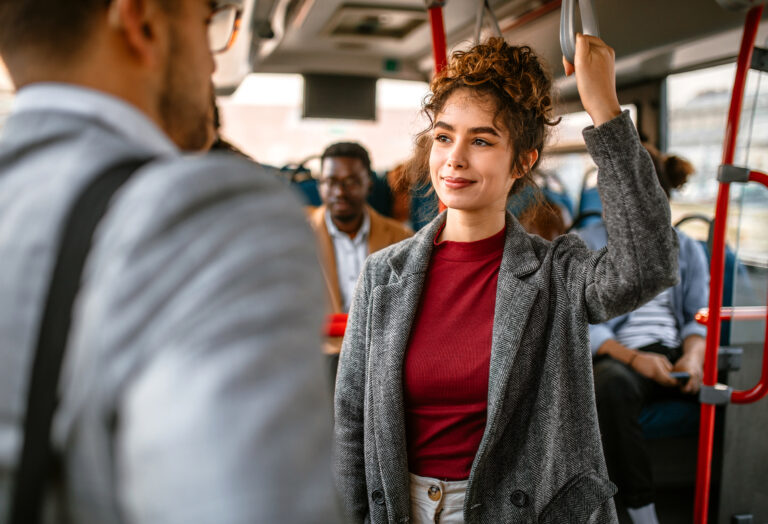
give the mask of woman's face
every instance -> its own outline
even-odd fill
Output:
[[[448,99],[441,113],[436,116],[432,134],[433,141],[429,160],[431,181],[440,200],[449,208],[464,211],[503,211],[506,206],[507,196],[517,176],[512,171],[513,152],[511,148],[509,133],[495,124],[493,106],[490,102],[478,97],[468,90],[463,89],[455,92]]]

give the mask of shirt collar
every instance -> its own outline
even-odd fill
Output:
[[[12,106],[12,114],[30,111],[53,111],[70,113],[101,122],[122,136],[160,156],[169,156],[181,154],[179,150],[163,132],[145,115],[137,108],[119,98],[100,91],[70,84],[58,83],[38,83],[23,87],[18,91]]]
[[[350,240],[355,243],[359,243],[368,237],[370,229],[370,219],[369,214],[366,209],[364,209],[363,216],[363,221],[361,226],[354,238],[355,239],[350,239],[349,235],[339,230],[333,222],[330,215],[330,211],[326,208],[325,217],[325,221],[329,234],[333,237],[340,237],[342,236]]]

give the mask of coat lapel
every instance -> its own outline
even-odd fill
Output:
[[[393,273],[389,284],[378,286],[372,291],[371,339],[368,375],[372,383],[375,440],[384,491],[390,507],[408,511],[408,474],[402,378],[403,359],[408,342],[412,323],[417,311],[425,276],[432,250],[432,241],[442,221],[436,221],[437,225],[428,226],[418,233],[409,247],[396,250],[388,260]]]
[[[529,236],[514,218],[507,214],[507,235],[498,280],[493,328],[488,392],[488,407],[486,429],[473,465],[473,470],[484,458],[485,454],[495,439],[503,430],[502,415],[510,379],[514,373],[514,362],[524,333],[529,322],[529,317],[538,293],[537,288],[519,278],[536,270],[541,265],[534,253]]]
[[[322,205],[308,210],[309,222],[316,234],[318,247],[318,253],[320,260],[332,313],[338,313],[343,312],[340,290],[338,280],[334,249],[332,240],[328,231],[325,221],[326,206]]]
[[[367,208],[370,220],[370,228],[368,244],[369,248],[369,255],[394,243],[391,235],[387,234],[387,230],[382,217],[374,210],[368,206]]]

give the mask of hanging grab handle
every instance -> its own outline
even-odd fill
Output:
[[[561,10],[560,37],[561,50],[566,59],[572,64],[574,64],[576,34],[575,21],[575,16],[576,0],[563,0]],[[593,7],[592,0],[578,0],[581,15],[582,29],[583,34],[599,37],[599,31],[597,21]]]

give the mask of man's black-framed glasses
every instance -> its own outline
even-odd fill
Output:
[[[208,28],[208,37],[210,49],[213,53],[222,53],[231,48],[235,41],[240,29],[242,14],[242,6],[232,3],[226,3],[217,6],[214,10]]]
[[[356,175],[352,177],[338,178],[321,178],[316,182],[322,187],[327,188],[338,187],[347,191],[356,190],[362,187],[363,183]]]

